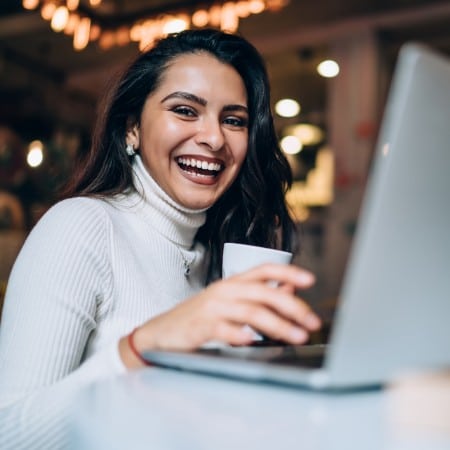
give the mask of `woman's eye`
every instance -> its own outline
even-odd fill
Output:
[[[235,127],[246,127],[248,123],[247,119],[242,118],[234,116],[230,117],[226,117],[224,120],[224,123]]]
[[[179,106],[172,108],[173,109],[171,110],[177,114],[182,115],[188,117],[194,117],[196,116],[196,112],[192,108],[184,106]]]

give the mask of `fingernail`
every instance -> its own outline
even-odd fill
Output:
[[[315,329],[319,328],[321,326],[321,322],[319,318],[314,314],[312,313],[308,313],[305,318],[305,324],[308,328]]]
[[[312,273],[308,272],[303,272],[299,274],[299,278],[298,276],[300,282],[306,284],[311,284],[313,283],[315,279]]]
[[[292,328],[290,332],[290,335],[291,339],[295,342],[303,342],[307,340],[308,336],[308,334],[303,329],[299,328]]]

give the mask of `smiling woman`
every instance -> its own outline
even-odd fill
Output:
[[[220,281],[224,241],[232,241],[293,251],[295,228],[284,201],[284,194],[291,181],[289,166],[278,146],[271,115],[267,74],[260,55],[245,39],[213,30],[186,31],[166,38],[134,60],[108,92],[98,118],[89,153],[72,178],[65,193],[65,198],[49,210],[32,230],[14,266],[8,285],[0,335],[0,448],[64,448],[70,439],[65,426],[79,389],[87,384],[143,367],[142,350],[191,350],[213,341],[235,345],[251,344],[254,334],[245,324],[271,338],[299,344],[320,327],[320,320],[295,292],[312,285],[313,275],[295,266],[264,265]],[[268,279],[276,281],[278,288],[268,284]]]
[[[196,209],[207,208],[213,205],[234,182],[246,156],[248,139],[248,114],[246,89],[243,81],[238,72],[231,66],[220,61],[208,52],[180,56],[168,66],[158,88],[149,95],[144,105],[139,123],[133,125],[127,134],[127,143],[137,149],[154,180],[175,200],[183,206]],[[222,89],[216,89],[219,83]]]

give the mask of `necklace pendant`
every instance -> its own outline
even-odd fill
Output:
[[[190,272],[190,266],[188,262],[186,261],[184,261],[184,276],[187,277],[189,276]]]

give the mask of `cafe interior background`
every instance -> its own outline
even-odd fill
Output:
[[[32,226],[57,199],[58,188],[70,177],[75,159],[86,151],[99,97],[107,80],[143,48],[163,34],[185,28],[215,27],[239,32],[260,50],[266,61],[272,87],[272,104],[277,132],[291,165],[295,181],[286,197],[299,226],[303,248],[294,261],[312,270],[317,276],[317,284],[305,295],[327,322],[331,321],[357,221],[358,212],[368,176],[384,105],[399,48],[407,41],[418,41],[450,55],[450,2],[426,0],[258,0],[202,1],[180,0],[1,0],[0,5],[0,308],[13,262]]]

